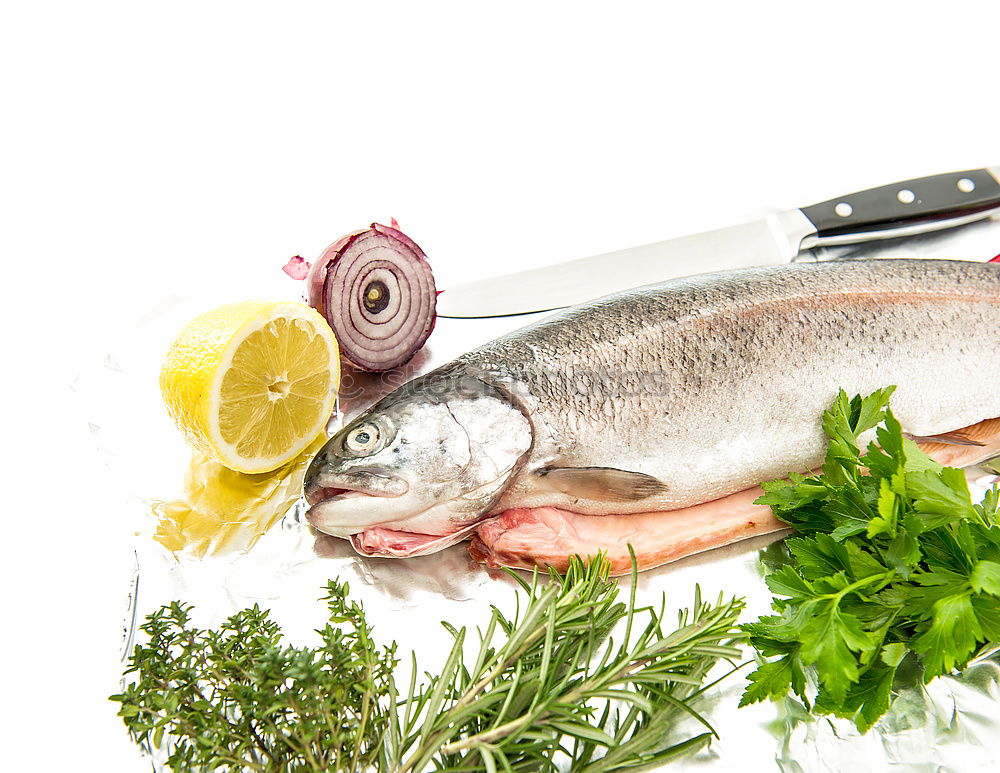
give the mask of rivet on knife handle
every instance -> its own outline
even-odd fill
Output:
[[[802,245],[803,250],[822,245],[845,244],[882,238],[893,238],[953,227],[1000,212],[1000,168],[984,168],[929,176],[865,190],[802,208],[801,212],[815,225],[817,234],[807,238]]]

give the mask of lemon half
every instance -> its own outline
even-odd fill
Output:
[[[340,376],[338,346],[331,329],[320,314],[303,303],[250,301],[221,307],[196,317],[184,328],[167,353],[160,375],[160,388],[170,415],[193,447],[228,468],[247,474],[271,471],[296,457],[323,429],[333,409]]]

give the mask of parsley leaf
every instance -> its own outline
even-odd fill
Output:
[[[907,438],[889,406],[891,387],[850,399],[842,389],[821,422],[830,443],[821,473],[765,483],[758,504],[765,504],[800,534],[785,541],[783,564],[769,563],[766,581],[772,593],[775,613],[742,626],[758,655],[758,668],[750,674],[741,705],[794,693],[817,713],[851,718],[864,733],[889,709],[898,667],[906,658],[920,662],[925,681],[964,667],[986,641],[1000,641],[1000,494],[995,486],[978,505],[973,503],[963,471],[938,465]],[[862,452],[862,437],[875,429],[874,438]],[[817,688],[807,696],[808,683]]]

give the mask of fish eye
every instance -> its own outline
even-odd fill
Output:
[[[345,440],[345,446],[348,451],[357,454],[364,454],[373,451],[378,445],[381,438],[381,434],[378,427],[370,422],[359,426],[348,434]]]

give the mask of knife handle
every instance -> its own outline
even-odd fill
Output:
[[[816,233],[802,248],[825,245],[842,244],[923,233],[958,225],[988,216],[1000,207],[1000,168],[985,168],[924,177],[861,191],[806,207],[800,210],[816,228]]]

